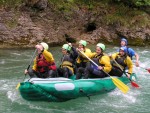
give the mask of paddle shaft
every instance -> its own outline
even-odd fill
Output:
[[[139,67],[146,70],[150,73],[150,68]]]
[[[32,56],[29,64],[27,68],[27,72],[28,71],[30,67],[35,55],[37,51],[37,50],[36,48]],[[26,76],[26,73],[23,80],[23,82]]]
[[[139,66],[141,68],[147,70],[146,68]]]
[[[149,70],[150,68],[146,68],[139,66],[141,68],[147,70]]]
[[[32,62],[35,55],[37,51],[37,50],[36,48],[32,56],[29,64],[27,68],[27,71],[30,67]]]
[[[36,48],[32,56],[29,64],[27,68],[27,72],[28,71],[30,67],[34,57],[37,51],[37,50]],[[17,90],[20,86],[20,83],[18,83],[16,87]],[[24,81],[26,77],[26,73],[23,79],[23,81]]]

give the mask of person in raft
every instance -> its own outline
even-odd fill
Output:
[[[136,61],[135,63],[136,67],[139,67],[139,55],[131,48],[127,46],[128,42],[127,39],[123,38],[122,37],[120,44],[121,47],[127,47],[127,53],[128,55],[131,59],[131,61],[134,55],[136,59]]]
[[[84,55],[79,52],[80,51],[81,51],[87,56],[90,58],[91,54],[91,50],[90,49],[85,46],[87,46],[87,42],[84,40],[80,40],[79,43],[78,49],[77,50],[79,55],[78,56],[76,63],[77,68],[76,79],[78,79],[82,78],[84,71],[84,70],[86,66],[87,62],[89,62],[89,61]]]
[[[78,51],[77,53],[76,48],[73,47],[71,43],[67,43],[69,44],[64,44],[62,47],[62,51],[63,57],[61,59],[61,64],[59,68],[58,67],[57,72],[59,77],[64,77],[68,78],[72,76],[73,74],[74,76],[75,66],[76,59],[78,56]]]
[[[103,78],[109,76],[105,73],[109,73],[111,71],[112,67],[111,65],[109,56],[108,56],[104,54],[105,46],[104,44],[100,43],[99,42],[96,46],[96,52],[95,52],[91,54],[91,58],[98,66],[98,67],[94,64],[91,62],[88,63],[84,71],[84,77],[85,79],[90,78]]]
[[[47,44],[44,42],[41,43],[36,45],[35,48],[37,49],[38,53],[38,54],[34,60],[34,64],[32,68],[32,69],[27,70],[26,68],[25,73],[26,74],[30,74],[28,75],[32,78],[35,77],[42,78],[46,78],[55,77],[56,75],[56,67],[53,56],[49,51],[48,53],[48,48],[49,48],[48,44]]]
[[[124,74],[127,67],[128,69],[127,76],[130,78],[131,73],[132,75],[133,68],[133,64],[131,59],[127,54],[127,48],[125,47],[121,47],[119,50],[119,54],[118,52],[111,55],[112,61],[112,69],[110,73],[109,74],[113,76],[117,76],[121,77],[123,74],[123,72]]]

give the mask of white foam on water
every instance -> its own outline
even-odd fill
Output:
[[[16,53],[9,53],[15,55],[20,56],[22,54]]]
[[[1,59],[0,62],[0,64],[5,64],[5,60],[3,59]]]
[[[146,54],[150,52],[147,50],[142,51],[140,53],[142,54]]]
[[[18,96],[20,94],[16,92],[18,91],[13,90],[12,91],[8,91],[7,94],[8,99],[9,99],[13,102],[19,99]]]
[[[0,80],[0,87],[1,85],[0,90],[3,91],[7,91],[9,87],[8,83],[7,85],[8,80]]]
[[[16,80],[0,80],[0,85],[3,87],[0,87],[0,91],[4,93],[5,95],[6,93],[7,98],[13,102],[14,101],[18,99],[18,96],[20,98],[18,90],[14,89],[16,88],[16,82],[17,84]]]
[[[6,59],[8,63],[17,62],[15,61],[19,62],[20,60],[20,62],[24,61],[28,61],[29,59],[26,58],[22,59],[15,58],[13,59]]]
[[[4,68],[3,70],[7,70],[16,69],[24,67],[23,65],[19,66],[16,66]]]
[[[121,100],[114,101],[114,104],[113,105],[117,107],[123,107],[123,106],[119,106],[121,105],[125,105],[124,106],[125,107],[129,106],[130,103],[131,105],[137,103],[137,95],[138,97],[141,93],[141,92],[137,90],[139,89],[134,89],[130,88],[129,92],[126,94],[122,93],[121,90],[120,91],[117,87],[116,89],[108,94],[112,97],[113,95],[114,98],[118,98]]]

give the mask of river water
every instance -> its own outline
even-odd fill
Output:
[[[92,96],[90,100],[89,101],[87,97],[84,97],[72,100],[65,102],[58,103],[52,102],[28,101],[24,100],[16,89],[16,85],[24,79],[24,71],[28,66],[33,53],[34,53],[34,49],[0,49],[0,104],[0,113],[55,113],[108,113],[150,113],[150,73],[144,69],[137,67],[134,66],[134,71],[137,75],[138,78],[136,82],[140,85],[140,89],[136,89],[132,88],[130,84],[127,85],[130,87],[130,91],[126,94],[123,94],[120,90],[116,88],[114,91],[100,95]],[[135,51],[137,51],[140,56],[140,66],[144,67],[145,68],[149,68],[150,66],[150,60],[149,62],[150,55],[150,51],[148,47],[139,47],[135,48],[134,46]],[[50,50],[55,58],[57,65],[61,64],[60,63],[61,50],[60,47],[52,47],[48,50]],[[116,52],[117,47],[111,46],[107,46],[106,53],[111,53]],[[93,51],[94,50],[94,46],[89,46],[91,47]]]

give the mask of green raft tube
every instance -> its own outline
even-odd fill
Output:
[[[45,79],[37,78],[32,78],[21,83],[20,84],[19,90],[21,95],[25,100],[36,101],[41,101],[58,102],[62,102],[66,101],[80,97],[86,97],[91,98],[89,97],[95,95],[99,94],[103,94],[104,92],[108,92],[115,89],[116,87],[110,77],[105,77],[107,78],[91,79],[84,79],[74,80],[72,77],[71,79],[65,78],[49,78]],[[124,76],[120,77],[116,77],[124,83],[126,84],[130,82],[128,78]],[[131,75],[131,79],[136,78],[136,76],[137,75],[133,74]]]

